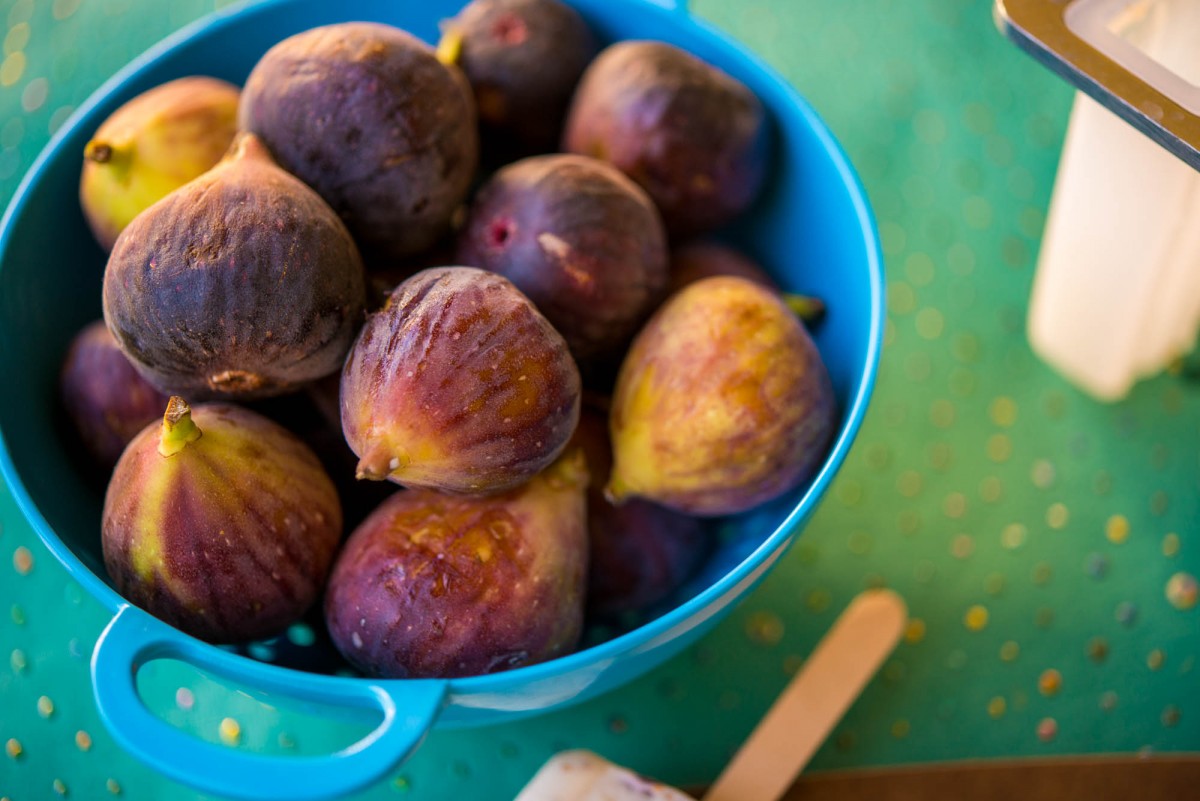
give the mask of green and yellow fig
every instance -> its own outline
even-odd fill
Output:
[[[334,643],[348,661],[369,675],[389,677],[449,677],[488,674],[534,663],[570,652],[582,632],[588,551],[584,496],[589,479],[581,450],[571,449],[553,465],[520,487],[498,495],[470,496],[423,490],[397,491],[356,529],[337,558],[325,597],[326,622]]]
[[[720,276],[696,281],[669,298],[639,333],[621,367],[610,414],[615,466],[605,492],[615,500],[638,496],[692,515],[712,516],[742,512],[789,491],[809,479],[823,461],[836,424],[836,405],[830,380],[820,354],[802,324],[777,293],[742,277]]]
[[[80,184],[80,201],[86,218],[99,244],[109,252],[119,234],[137,215],[164,196],[213,167],[227,151],[237,131],[236,119],[240,93],[236,86],[211,77],[192,76],[171,81],[144,92],[121,106],[102,123],[86,146]]]
[[[178,396],[170,398],[162,423],[146,427],[125,449],[109,483],[102,516],[102,546],[106,570],[120,593],[128,600],[181,630],[213,643],[240,642],[276,635],[303,614],[318,599],[342,533],[342,512],[335,488],[311,449],[287,430],[256,413],[233,405],[213,403],[192,408]]]

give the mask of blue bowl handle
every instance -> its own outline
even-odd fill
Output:
[[[252,661],[195,640],[135,607],[126,605],[119,610],[96,643],[91,664],[92,683],[100,715],[116,740],[131,753],[164,774],[204,792],[245,799],[293,799],[300,801],[333,798],[349,793],[380,778],[415,751],[444,705],[448,683],[440,680],[414,680],[375,682],[304,673]],[[158,658],[177,659],[253,689],[344,709],[350,707],[383,715],[382,723],[364,738],[335,753],[315,756],[266,756],[205,741],[171,726],[148,709],[137,692],[136,675],[143,664]]]

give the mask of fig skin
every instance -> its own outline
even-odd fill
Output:
[[[84,215],[99,245],[109,253],[118,235],[138,214],[171,192],[216,165],[228,149],[237,131],[236,118],[240,92],[234,85],[211,77],[193,76],[176,79],[141,93],[117,109],[101,124],[85,148],[79,193]]]
[[[548,152],[556,148],[573,91],[586,66],[599,50],[596,39],[579,13],[559,0],[473,0],[454,18],[444,23],[438,57],[461,68],[472,86],[478,113],[483,147],[501,164],[531,154]]]
[[[105,322],[139,372],[161,391],[202,399],[247,399],[282,394],[338,370],[364,316],[366,297],[364,270],[357,248],[341,221],[313,191],[274,164],[260,141],[251,134],[241,134],[221,164],[161,200],[136,218],[118,238],[104,275],[103,300]]]
[[[617,618],[623,614],[642,611],[665,599],[693,575],[711,549],[711,538],[706,526],[698,519],[637,498],[615,505],[604,496],[604,488],[611,472],[612,458],[607,414],[585,405],[573,440],[585,453],[590,477],[587,496],[587,513],[589,540],[589,563],[587,609],[589,617],[604,620]]]
[[[660,41],[626,41],[607,46],[586,70],[575,93],[563,133],[562,150],[600,158],[614,164],[644,188],[657,205],[672,237],[682,238],[716,229],[746,209],[760,192],[766,172],[768,149],[766,118],[761,102],[744,84],[689,53]]]
[[[465,199],[478,164],[479,144],[474,103],[468,83],[459,69],[439,63],[433,49],[405,31],[384,24],[357,22],[318,27],[294,35],[273,46],[254,67],[245,84],[239,114],[240,128],[259,134],[281,166],[315,189],[341,216],[368,258],[401,258],[432,246],[449,228],[452,213]]]
[[[697,281],[669,298],[640,332],[620,369],[610,417],[615,466],[605,492],[616,501],[640,496],[690,515],[713,516],[743,512],[805,483],[821,465],[836,427],[836,406],[830,380],[819,353],[802,324],[776,293],[740,277],[720,276]]]
[[[668,280],[668,256],[665,230],[653,203],[639,187],[612,166],[584,156],[557,154],[527,158],[501,169],[478,192],[458,241],[459,262],[497,272],[512,281],[563,335],[576,359],[582,361],[620,351],[664,296]]]
[[[179,397],[172,397],[161,425],[148,425],[129,445],[116,466],[106,494],[102,518],[102,545],[106,568],[118,591],[131,602],[191,635],[215,643],[242,642],[276,635],[301,616],[316,600],[331,566],[342,531],[342,515],[336,491],[313,452],[293,434],[262,416],[230,404],[213,403],[190,408]]]
[[[582,631],[588,546],[585,519],[587,473],[581,451],[573,450],[521,487],[493,496],[462,496],[427,490],[397,491],[352,533],[338,558],[329,581],[325,602],[326,623],[336,645],[347,660],[368,675],[397,678],[454,677],[493,673],[550,659],[572,650]]]
[[[360,457],[357,474],[362,478],[461,493],[496,493],[519,485],[550,464],[564,449],[578,421],[581,393],[580,375],[562,337],[526,297],[502,276],[469,267],[426,269],[397,286],[383,310],[369,316],[347,358],[342,376],[340,396],[342,429],[349,446]]]
[[[826,308],[822,300],[813,296],[784,292],[769,274],[747,255],[729,246],[718,242],[701,240],[687,243],[672,250],[670,265],[670,293],[676,292],[688,285],[707,277],[722,275],[740,276],[779,293],[789,307],[809,326],[817,325],[823,318]]]
[[[68,419],[73,423],[83,445],[104,470],[111,471],[129,442],[148,425],[161,417],[168,399],[141,376],[123,353],[102,320],[97,320],[80,331],[72,340],[60,375],[60,396]]]

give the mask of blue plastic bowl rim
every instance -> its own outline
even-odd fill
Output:
[[[883,318],[883,260],[876,224],[862,184],[842,148],[812,107],[775,69],[736,40],[687,12],[685,3],[675,6],[661,0],[626,0],[645,4],[647,13],[668,14],[676,25],[693,26],[702,36],[765,77],[773,97],[769,106],[797,114],[818,138],[850,194],[866,248],[870,301],[868,348],[859,383],[845,414],[845,421],[823,465],[796,506],[764,541],[725,575],[686,602],[639,627],[597,645],[549,661],[494,674],[449,680],[455,692],[493,692],[511,685],[548,679],[615,658],[695,618],[739,583],[747,580],[775,551],[783,547],[826,490],[843,461],[863,421],[876,378],[881,349]],[[243,0],[198,19],[159,41],[108,79],[68,118],[39,154],[20,183],[0,222],[0,265],[8,249],[13,219],[20,213],[32,189],[69,134],[103,102],[131,78],[169,52],[202,32],[216,35],[245,11],[287,3],[291,0]],[[72,577],[114,614],[129,603],[81,562],[47,522],[22,483],[8,449],[4,433],[0,429],[0,472],[24,517]],[[272,667],[287,671],[298,669],[264,665],[246,657],[238,657],[258,669]],[[354,677],[329,677],[334,680],[377,680]]]

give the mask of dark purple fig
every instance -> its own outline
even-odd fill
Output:
[[[390,677],[456,677],[492,673],[542,661],[571,651],[582,630],[587,553],[585,494],[587,474],[581,452],[574,450],[523,486],[496,496],[460,496],[428,490],[398,491],[354,531],[340,554],[329,581],[325,602],[326,622],[335,643],[346,659],[368,675]]]
[[[191,635],[212,642],[240,642],[277,635],[316,601],[331,565],[342,531],[342,515],[336,491],[315,455],[296,436],[259,414],[231,405],[215,403],[190,408],[180,397],[171,398],[161,425],[148,425],[127,447],[115,469],[107,491],[102,518],[102,544],[106,568],[118,591],[133,603]]]
[[[598,50],[596,39],[581,16],[574,9],[558,0],[471,0],[455,18],[445,23],[438,53],[444,62],[457,64],[467,76],[475,96],[484,148],[508,159],[552,150],[556,148],[569,102],[581,74]]]
[[[573,441],[585,451],[590,478],[587,497],[587,513],[590,548],[587,606],[589,615],[603,619],[643,610],[665,599],[696,571],[710,549],[710,535],[700,520],[640,499],[631,499],[617,506],[603,495],[613,465],[607,415],[585,405]]]
[[[350,22],[315,28],[290,37],[272,47],[255,66],[244,86],[238,124],[262,138],[282,166],[312,187],[341,215],[368,257],[400,258],[428,247],[447,231],[452,214],[465,198],[478,163],[478,135],[473,98],[467,81],[458,69],[440,63],[431,47],[399,28],[376,23]]]
[[[109,471],[115,465],[126,445],[150,423],[160,418],[168,399],[141,376],[122,352],[102,320],[98,320],[85,327],[72,341],[60,375],[60,393],[67,416],[74,424],[84,446],[102,467]]]
[[[563,339],[533,304],[504,277],[468,266],[424,270],[398,286],[383,309],[369,317],[345,363],[340,394],[342,428],[347,442],[359,457],[358,477],[455,492],[481,493],[505,490],[519,485],[550,464],[564,448],[578,421],[581,391],[580,375]]]
[[[687,52],[666,43],[654,41],[623,41],[607,47],[585,71],[575,94],[563,134],[563,150],[608,160],[639,183],[656,203],[671,234],[680,237],[718,228],[748,207],[762,189],[767,163],[767,133],[763,105],[744,84]]]
[[[477,195],[459,239],[458,260],[504,275],[523,292],[563,335],[578,360],[609,354],[625,344],[664,294],[668,279],[666,237],[659,215],[644,192],[612,166],[587,157],[560,154],[528,158],[498,171]]]
[[[638,496],[695,516],[714,516],[743,512],[802,485],[813,476],[825,458],[837,424],[836,400],[822,357],[801,322],[776,293],[744,278],[718,275],[691,284],[669,298],[640,331],[622,365],[609,416],[615,463],[606,491],[617,502]]]
[[[254,398],[286,393],[339,368],[364,316],[365,280],[359,252],[340,220],[312,190],[274,164],[256,136],[241,134],[221,164],[152,205],[125,228],[115,245],[104,275],[103,299],[105,320],[126,355],[152,384],[165,392],[204,398]]]
[[[707,277],[725,275],[741,277],[779,293],[790,308],[808,325],[815,325],[825,314],[825,303],[820,299],[812,296],[783,292],[771,276],[747,255],[729,246],[713,241],[694,241],[672,250],[670,266],[670,293],[674,293],[686,286]]]

